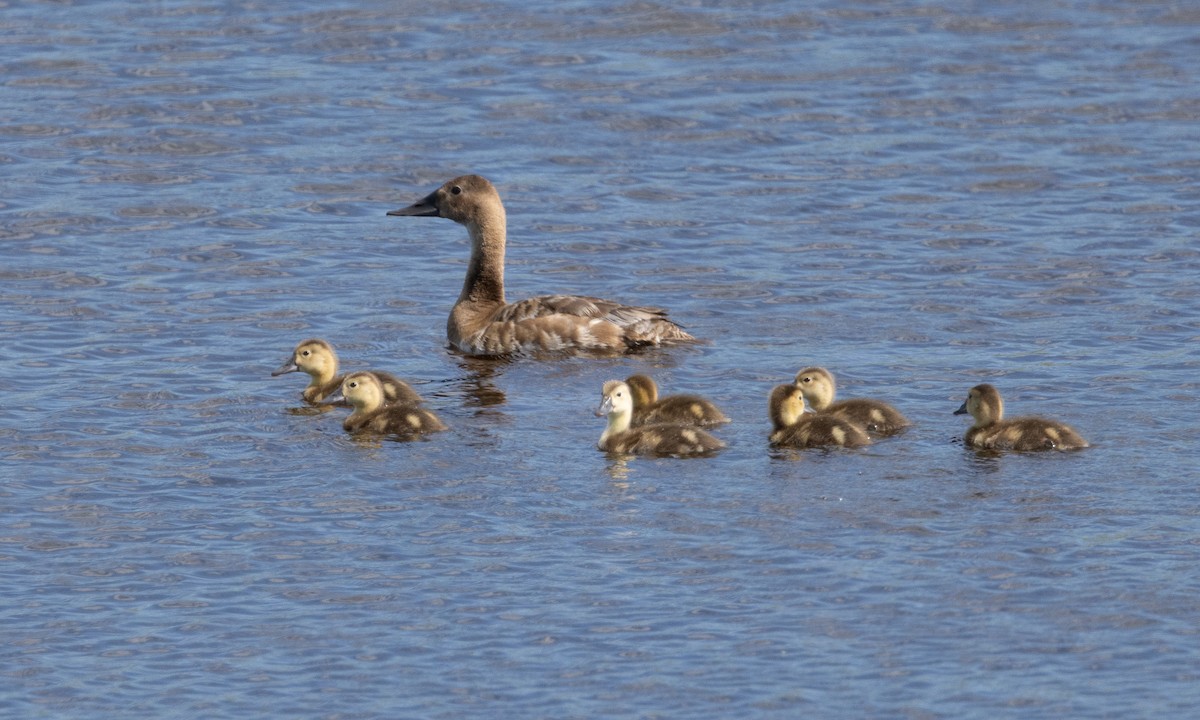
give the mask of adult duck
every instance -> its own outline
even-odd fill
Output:
[[[499,195],[492,183],[477,174],[454,178],[413,205],[386,213],[393,216],[444,217],[466,226],[473,247],[462,290],[446,324],[449,343],[463,354],[477,356],[532,355],[580,352],[619,353],[641,346],[694,341],[694,337],[666,317],[665,309],[628,305],[592,297],[565,295],[540,296],[509,304],[505,299],[504,274],[506,239],[506,213]]]

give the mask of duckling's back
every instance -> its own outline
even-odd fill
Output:
[[[1037,417],[1026,417],[1006,420],[980,427],[971,427],[965,437],[967,444],[978,449],[1026,451],[1051,450],[1068,450],[1088,447],[1088,443],[1075,430],[1060,422]]]
[[[723,442],[700,428],[677,425],[658,424],[634,428],[606,438],[600,448],[611,453],[679,456],[700,455],[721,449],[725,446]]]
[[[388,405],[369,413],[352,415],[343,422],[344,429],[351,433],[365,433],[395,435],[410,437],[446,430],[447,426],[432,412],[423,408],[414,406]]]
[[[635,425],[668,424],[677,424],[701,427],[711,427],[729,422],[729,418],[709,400],[696,395],[672,395],[662,399],[645,408],[636,408],[633,420]]]
[[[897,433],[911,424],[906,417],[889,404],[878,400],[863,398],[835,402],[821,413],[842,419],[865,429],[869,432],[881,435],[889,435]]]
[[[773,432],[769,439],[772,444],[781,447],[806,448],[826,446],[859,447],[871,444],[871,440],[864,429],[843,419],[825,414],[819,415],[804,415],[795,423]]]

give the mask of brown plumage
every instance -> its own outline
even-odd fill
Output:
[[[449,181],[416,204],[387,213],[394,216],[423,216],[447,218],[466,226],[473,246],[463,288],[447,322],[447,335],[452,346],[465,354],[480,356],[574,352],[622,352],[639,346],[691,341],[695,338],[667,318],[665,309],[631,306],[591,297],[560,295],[536,297],[510,304],[505,301],[504,268],[506,241],[506,214],[498,192],[488,180],[476,175],[465,175]]]
[[[624,380],[632,394],[633,405],[632,426],[636,427],[644,425],[665,423],[709,427],[729,422],[729,418],[710,401],[697,395],[686,394],[672,395],[659,398],[657,385],[653,379],[646,375],[636,374]]]
[[[828,446],[857,447],[868,445],[872,442],[864,429],[846,420],[829,415],[806,413],[802,389],[793,384],[777,385],[769,396],[769,413],[773,428],[769,438],[772,445],[784,447],[801,448]]]
[[[985,383],[974,386],[968,393],[967,398],[954,414],[970,414],[974,422],[965,435],[966,444],[976,449],[1028,451],[1043,450],[1068,450],[1088,447],[1088,443],[1072,428],[1059,422],[1038,417],[1024,417],[1003,420],[1004,405],[999,391],[992,385]]]
[[[290,359],[270,374],[274,376],[300,371],[310,375],[310,382],[301,395],[304,400],[312,404],[330,404],[327,399],[338,391],[342,384],[343,376],[338,373],[338,358],[331,344],[321,339],[306,339],[297,345]],[[380,371],[372,371],[382,385],[386,402],[413,405],[420,404],[424,400],[407,383],[391,374]]]
[[[607,417],[608,423],[598,443],[599,449],[610,453],[683,456],[707,454],[723,448],[724,443],[700,428],[670,424],[657,424],[631,428],[630,424],[633,411],[633,399],[629,386],[624,382],[613,380],[605,383],[602,392],[601,405],[595,414]]]
[[[911,424],[904,415],[887,403],[872,399],[853,399],[834,402],[836,387],[833,375],[823,367],[809,367],[798,372],[794,383],[802,390],[805,402],[816,414],[825,414],[848,421],[878,435],[889,435],[897,433]]]
[[[344,400],[355,409],[343,423],[343,428],[350,433],[362,433],[385,434],[413,437],[447,429],[437,416],[430,411],[415,405],[385,403],[383,386],[373,372],[357,372],[346,375],[340,392],[330,400]]]

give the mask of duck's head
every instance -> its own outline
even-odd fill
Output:
[[[654,380],[648,376],[640,374],[629,376],[625,381],[631,393],[633,408],[647,407],[655,403],[658,399],[658,389]]]
[[[999,392],[995,387],[986,383],[975,386],[969,390],[966,400],[953,414],[960,415],[969,413],[975,421],[975,425],[984,425],[1000,421],[1003,417],[1004,409],[1003,402]]]
[[[629,386],[624,382],[616,380],[609,380],[603,386],[601,396],[601,403],[596,412],[597,416],[608,416],[612,418],[616,416],[632,414],[633,405],[633,394]]]
[[[331,378],[336,372],[338,362],[336,354],[331,344],[321,339],[314,338],[303,341],[297,345],[292,354],[291,358],[270,374],[276,376],[292,372],[301,371],[315,378],[327,376]]]
[[[334,397],[328,399],[327,402],[332,403],[338,402],[343,400],[358,410],[372,411],[382,405],[384,401],[384,394],[382,385],[376,376],[370,372],[357,372],[347,375],[344,379],[340,389]]]
[[[484,177],[477,175],[465,175],[450,180],[421,200],[405,208],[389,211],[388,216],[398,216],[440,217],[450,219],[467,226],[478,225],[485,221],[499,219],[504,221],[504,209],[495,187]]]
[[[835,382],[831,373],[822,367],[809,367],[798,371],[794,383],[802,392],[804,398],[810,405],[819,410],[826,407],[832,403],[836,392]]]
[[[805,412],[805,407],[802,389],[794,384],[781,384],[774,388],[769,397],[769,413],[774,429],[779,430],[795,424]]]

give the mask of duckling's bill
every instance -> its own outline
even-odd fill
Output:
[[[271,372],[271,376],[277,376],[297,371],[301,370],[293,357],[284,363],[275,370]]]

